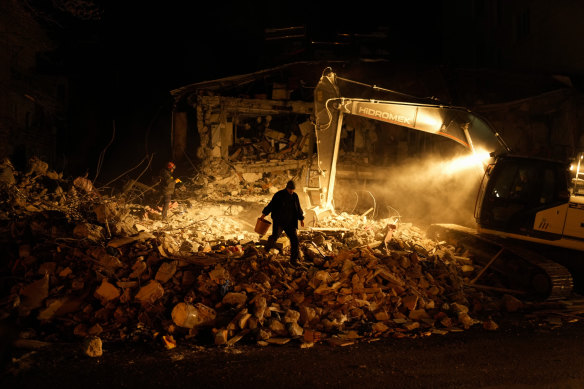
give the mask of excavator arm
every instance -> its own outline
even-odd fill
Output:
[[[584,274],[580,252],[584,251],[584,227],[583,218],[584,200],[568,192],[565,164],[548,160],[510,155],[511,150],[485,119],[465,108],[435,104],[424,104],[407,101],[386,101],[347,97],[339,88],[336,75],[327,67],[315,90],[315,123],[318,163],[317,167],[319,183],[316,187],[306,186],[305,191],[319,191],[320,203],[308,209],[314,211],[316,219],[323,213],[333,212],[333,196],[339,147],[344,115],[354,115],[445,137],[461,145],[473,153],[478,149],[489,152],[494,159],[485,171],[475,206],[476,229],[452,224],[431,224],[429,234],[441,240],[450,238],[458,244],[473,251],[476,261],[503,277],[509,288],[504,291],[518,291],[528,296],[553,300],[568,297],[573,289],[573,277],[559,259],[568,258],[566,265],[574,268],[576,275]],[[527,200],[514,199],[511,194],[510,180],[523,170],[534,178],[530,196]],[[584,284],[584,276],[578,281]]]
[[[509,152],[509,149],[500,137],[484,119],[465,108],[445,105],[412,103],[413,102],[373,100],[343,97],[337,83],[337,75],[327,67],[315,89],[314,97],[319,181],[320,203],[314,207],[317,213],[325,211],[333,211],[333,198],[338,154],[344,115],[349,114],[393,124],[446,137],[462,145],[471,152],[475,152],[476,139],[480,139],[480,147],[491,152],[502,146]]]

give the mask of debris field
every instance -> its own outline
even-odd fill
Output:
[[[7,159],[2,165],[0,189],[0,223],[3,250],[0,312],[3,321],[14,323],[19,329],[17,343],[33,347],[55,342],[79,342],[88,356],[100,356],[102,342],[126,341],[131,342],[157,341],[169,349],[186,342],[217,347],[235,346],[239,342],[261,345],[296,343],[303,348],[322,342],[340,346],[392,336],[413,338],[466,330],[474,326],[497,331],[499,319],[508,312],[522,311],[533,305],[508,294],[490,292],[468,284],[481,268],[473,264],[472,255],[446,243],[428,239],[420,228],[393,218],[373,220],[364,215],[337,214],[299,231],[302,259],[299,266],[289,264],[289,243],[285,236],[278,240],[277,249],[264,250],[265,237],[253,232],[253,223],[260,212],[247,212],[251,202],[260,210],[278,185],[290,178],[260,180],[234,190],[232,181],[197,177],[181,187],[171,207],[169,222],[160,221],[160,207],[134,201],[127,191],[113,196],[95,188],[88,178],[65,179],[39,160],[31,161],[29,172],[17,172]]]

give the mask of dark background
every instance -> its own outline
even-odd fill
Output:
[[[192,83],[251,72],[290,62],[319,59],[352,60],[381,58],[394,62],[478,69],[511,70],[524,73],[537,72],[568,75],[577,87],[584,71],[579,15],[584,15],[584,6],[577,1],[562,0],[549,4],[542,1],[518,0],[507,2],[488,0],[399,1],[338,3],[301,1],[287,2],[261,1],[244,2],[156,1],[149,2],[98,0],[28,0],[19,4],[34,17],[55,43],[55,48],[43,53],[35,68],[39,73],[67,77],[66,119],[58,129],[54,169],[73,175],[98,175],[105,181],[134,166],[147,155],[155,155],[153,165],[160,166],[169,158],[172,99],[169,91]],[[302,25],[305,37],[301,46],[274,51],[278,44],[268,40],[269,29]],[[336,43],[355,42],[358,35],[381,32],[385,38],[376,40],[377,52],[359,43],[343,46]],[[547,26],[541,20],[546,14],[557,25]],[[101,153],[104,166],[98,168]]]
[[[241,2],[103,2],[95,0],[93,4],[98,17],[87,20],[45,5],[46,11],[59,23],[42,23],[59,46],[50,54],[52,70],[69,78],[69,121],[67,130],[62,132],[58,144],[58,154],[66,156],[62,168],[74,174],[95,174],[100,152],[108,145],[100,175],[106,180],[139,162],[145,154],[156,154],[154,163],[159,165],[169,158],[172,98],[169,90],[192,83],[256,71],[289,61],[312,60],[315,54],[306,49],[312,43],[335,42],[339,33],[367,33],[385,26],[392,59],[429,62],[440,61],[440,2],[380,2],[347,5],[301,1],[284,3],[269,1]],[[266,29],[303,25],[306,32],[306,47],[284,56],[270,52],[271,42],[265,41]],[[37,1],[35,7],[43,8],[42,2]],[[355,59],[360,53],[348,53]]]

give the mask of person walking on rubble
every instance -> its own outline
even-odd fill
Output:
[[[268,238],[268,242],[265,248],[269,250],[274,247],[276,241],[284,230],[290,241],[291,249],[290,263],[295,266],[298,265],[299,249],[299,243],[297,234],[298,220],[304,228],[304,214],[300,204],[298,195],[295,192],[295,181],[289,180],[285,188],[275,193],[268,205],[262,211],[261,220],[271,213],[273,222],[272,231],[272,235]]]
[[[169,207],[172,196],[175,190],[175,185],[181,181],[177,178],[175,179],[173,175],[176,165],[172,162],[168,162],[165,168],[161,170],[160,179],[160,184],[161,200],[163,201],[162,214],[162,220],[166,220]]]

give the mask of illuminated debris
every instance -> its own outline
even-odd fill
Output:
[[[87,339],[86,339],[83,344],[83,350],[84,354],[90,357],[99,357],[103,355],[102,342],[102,340],[98,337],[91,337]]]
[[[144,304],[151,304],[153,303],[164,295],[164,289],[159,282],[155,281],[156,280],[151,280],[148,284],[142,287],[138,292],[135,297],[136,300]]]
[[[179,326],[185,328],[192,328],[203,325],[206,325],[212,322],[216,317],[216,311],[204,305],[205,304],[198,303],[194,305],[183,303],[178,303],[173,309],[171,313],[172,320]]]
[[[444,243],[427,239],[419,228],[404,222],[387,234],[390,220],[371,220],[364,216],[343,214],[323,221],[320,229],[301,231],[300,237],[303,260],[299,268],[289,267],[287,239],[283,237],[281,249],[266,253],[256,233],[246,232],[235,219],[246,211],[241,206],[191,198],[177,206],[168,224],[148,218],[145,207],[134,206],[132,227],[142,232],[130,234],[114,227],[116,219],[123,220],[123,206],[103,196],[89,200],[73,190],[63,192],[67,198],[79,200],[76,206],[67,201],[57,202],[60,211],[29,213],[25,209],[30,198],[37,209],[58,196],[29,182],[23,185],[31,196],[0,206],[27,217],[11,223],[5,234],[18,243],[7,250],[6,271],[9,294],[5,306],[8,314],[14,313],[28,323],[37,323],[46,340],[87,338],[98,335],[106,341],[123,340],[131,341],[159,339],[163,333],[179,342],[197,342],[200,338],[226,347],[246,341],[262,345],[298,342],[307,347],[320,342],[341,345],[383,337],[416,337],[464,330],[481,323],[477,318],[522,309],[524,303],[510,296],[500,300],[466,287],[464,279],[472,279],[472,254],[458,251]],[[487,329],[497,328],[490,316],[482,325]],[[101,234],[92,235],[88,226],[97,226]],[[73,232],[78,225],[84,233],[75,236]],[[263,178],[252,184],[265,185]]]
[[[99,287],[95,290],[94,295],[97,298],[105,305],[110,301],[119,297],[120,295],[120,290],[110,283],[105,279],[103,279]]]

